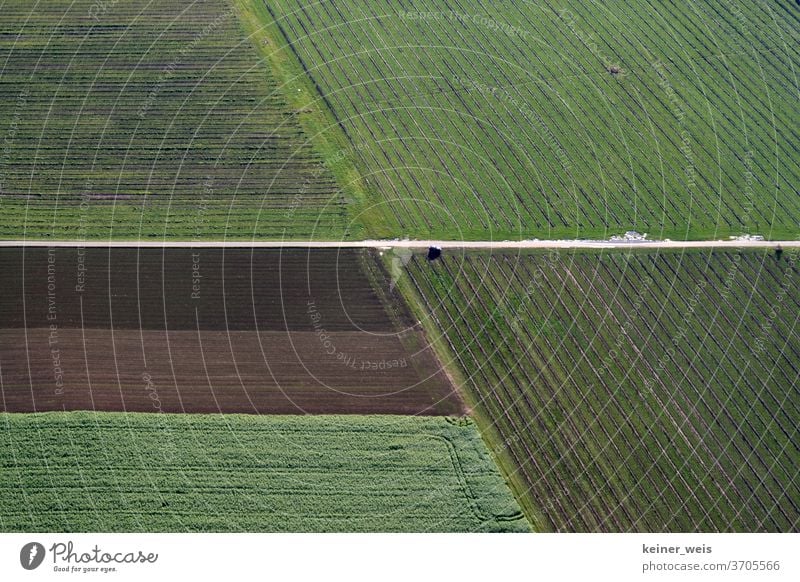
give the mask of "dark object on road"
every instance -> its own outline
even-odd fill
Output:
[[[776,261],[780,261],[783,253],[782,245],[778,245],[775,250],[775,255]]]
[[[438,259],[441,255],[442,251],[441,247],[433,246],[428,248],[427,261],[434,261]]]

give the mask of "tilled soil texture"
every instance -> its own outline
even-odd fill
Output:
[[[251,413],[461,414],[464,407],[439,365],[421,329],[413,321],[405,305],[390,292],[376,293],[372,285],[389,286],[379,265],[370,252],[353,250],[91,249],[8,249],[0,249],[0,267],[4,274],[0,297],[0,372],[4,410],[11,412],[74,410]],[[369,262],[372,282],[363,269]]]

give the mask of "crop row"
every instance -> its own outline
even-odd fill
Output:
[[[396,233],[416,235],[493,236],[601,234],[631,228],[673,236],[714,236],[720,233],[763,232],[787,233],[794,228],[800,207],[792,185],[800,178],[793,119],[797,85],[791,62],[796,59],[796,15],[782,2],[777,10],[758,4],[707,2],[689,9],[682,3],[644,0],[564,7],[550,3],[498,2],[489,6],[476,0],[377,1],[369,4],[340,0],[311,3],[283,0],[267,3],[294,50],[354,144],[358,144],[359,163],[372,189],[382,197]]]
[[[108,237],[169,236],[206,238],[262,236],[330,236],[341,233],[347,223],[345,201],[331,172],[316,153],[284,97],[285,87],[280,86],[244,32],[238,14],[220,0],[204,0],[190,4],[171,0],[155,4],[149,1],[107,2],[57,0],[34,7],[24,1],[5,2],[0,27],[0,132],[0,208],[0,236]]]
[[[469,255],[428,264],[416,257],[408,269],[413,286],[467,378],[466,390],[496,433],[496,452],[512,458],[511,477],[530,514],[541,515],[538,527],[557,530],[780,531],[795,529],[800,519],[797,478],[800,453],[797,443],[800,341],[797,330],[800,297],[797,293],[797,257],[761,253],[635,253],[603,256],[596,254]]]

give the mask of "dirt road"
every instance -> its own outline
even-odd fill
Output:
[[[493,241],[464,241],[394,240],[333,241],[299,241],[295,240],[279,241],[176,241],[172,240],[114,241],[93,240],[85,241],[12,240],[0,241],[0,247],[43,247],[162,248],[378,248],[411,248],[422,249],[434,246],[446,249],[491,249],[504,250],[527,249],[624,249],[635,248],[658,249],[723,248],[800,248],[800,239],[789,241],[724,240],[712,241],[632,241],[556,240]]]

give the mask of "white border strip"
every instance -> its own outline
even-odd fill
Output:
[[[427,580],[459,581],[610,580],[798,580],[798,534],[436,534],[152,534],[4,534],[0,536],[0,577],[5,580],[194,580],[336,581],[359,582]],[[46,552],[36,570],[26,571],[21,564],[21,551],[35,543]],[[139,556],[158,555],[155,562],[119,563],[126,555]],[[113,563],[98,563],[106,554]],[[71,542],[73,558],[65,559]],[[114,568],[114,572],[102,573],[100,568]],[[96,572],[83,572],[83,568],[99,568]]]

